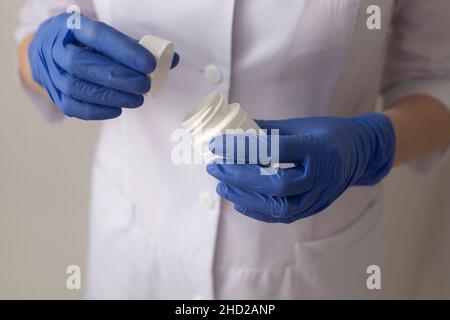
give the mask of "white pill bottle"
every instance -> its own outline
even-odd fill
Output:
[[[212,92],[201,100],[199,104],[195,107],[193,111],[186,115],[182,122],[182,126],[186,129],[191,139],[195,151],[199,152],[203,155],[208,154],[209,150],[209,143],[215,136],[233,131],[237,133],[246,133],[261,134],[262,130],[251,117],[238,103],[228,104],[227,99],[222,95],[216,92]]]

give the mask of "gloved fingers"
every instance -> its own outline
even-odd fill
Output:
[[[116,29],[104,23],[82,16],[80,22],[81,28],[73,30],[73,34],[76,40],[85,45],[92,48],[118,62],[141,73],[150,73],[155,69],[156,63],[152,54],[146,49],[138,43],[138,41],[122,33]]]
[[[227,163],[252,164],[266,164],[273,163],[271,145],[271,136],[243,133],[233,134],[218,135],[210,141],[209,146],[210,151],[220,157],[227,159]]]
[[[226,164],[213,161],[207,165],[207,172],[222,182],[226,184],[246,190],[270,196],[275,196],[279,197],[295,195],[307,192],[311,190],[313,186],[312,180],[305,170],[304,166],[300,166],[284,169],[279,168],[273,171],[274,174],[267,175],[263,175],[260,166],[247,164]]]
[[[322,197],[324,198],[317,201],[310,207],[302,212],[301,211],[302,217],[307,217],[314,214],[318,213],[324,210],[332,204],[335,199],[336,198],[330,198]]]
[[[60,102],[58,105],[61,111],[66,115],[70,117],[73,117],[84,120],[101,120],[112,119],[120,116],[122,112],[121,108],[101,106],[101,105],[92,104],[76,100],[63,94],[60,94]]]
[[[60,44],[55,45],[53,55],[54,59],[58,66],[79,79],[89,81],[106,87],[133,94],[143,94],[149,91],[151,86],[148,76],[114,61],[110,58],[98,53],[94,52],[88,48],[83,48],[70,43],[64,46]]]
[[[65,95],[80,101],[111,107],[128,108],[136,108],[142,105],[144,101],[144,97],[140,95],[131,94],[109,88],[87,81],[81,80],[70,74],[61,70],[52,73],[53,77],[53,81],[57,89]]]
[[[292,218],[296,220],[301,218],[305,218],[309,216],[317,213],[323,210],[327,207],[334,201],[335,197],[330,197],[329,189],[326,187],[315,186],[312,190],[303,194],[291,197],[289,200],[289,203],[293,211]]]
[[[279,197],[269,196],[245,190],[222,183],[219,183],[216,189],[217,193],[222,197],[242,207],[248,208],[250,210],[262,213],[275,218],[286,218],[293,214],[289,205],[288,197]]]
[[[237,204],[233,204],[236,211],[250,218],[258,220],[262,222],[271,223],[278,223],[283,222],[283,220],[279,218],[275,218],[266,214],[257,212],[241,206]]]
[[[333,184],[326,186],[317,186],[313,189],[294,200],[293,203],[298,209],[298,213],[295,215],[300,215],[303,217],[307,217],[311,215],[315,214],[324,210],[334,202],[345,190],[338,191]]]
[[[317,154],[316,150],[322,148],[322,142],[319,136],[311,135],[279,135],[279,141],[273,145],[278,146],[279,157],[281,163],[301,163],[310,169],[310,166],[313,164],[310,158],[311,154]]]
[[[263,129],[270,131],[267,133],[271,134],[271,133],[274,129],[278,130],[279,134],[282,135],[295,135],[298,130],[298,125],[295,123],[297,119],[288,119],[284,120],[254,120],[262,130]]]
[[[321,143],[320,136],[306,135],[266,135],[244,134],[226,134],[217,136],[210,141],[209,148],[211,152],[223,158],[236,161],[238,163],[262,164],[273,163],[297,163],[304,164],[309,163],[309,155],[315,151],[315,148],[321,148]]]
[[[328,197],[325,190],[318,189],[314,189],[305,194],[286,197],[278,197],[268,196],[240,189],[220,182],[216,189],[219,195],[235,204],[235,208],[239,208],[239,212],[263,221],[275,219],[277,222],[290,223],[296,220],[305,218],[311,215],[319,212],[323,210],[333,202],[332,198]],[[262,215],[267,215],[267,219],[263,218]]]

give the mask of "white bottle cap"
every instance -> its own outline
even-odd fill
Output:
[[[238,104],[228,104],[225,98],[216,92],[212,92],[201,100],[201,101],[193,111],[186,115],[182,122],[183,127],[188,131],[195,149],[202,154],[208,153],[208,146],[211,139],[220,134],[225,134],[227,129],[239,129],[246,131],[250,129],[254,130],[256,134],[260,133],[260,128],[242,107]]]
[[[149,74],[151,81],[151,89],[149,93],[154,98],[163,85],[167,77],[171,67],[174,55],[174,45],[169,41],[150,35],[146,35],[141,39],[139,43],[149,51],[151,52],[154,57],[156,61],[156,66],[154,71]]]

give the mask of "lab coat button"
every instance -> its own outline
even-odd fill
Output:
[[[206,191],[202,192],[201,192],[199,196],[199,203],[202,208],[207,209],[209,210],[214,208],[215,206],[215,201],[214,197],[210,192]]]
[[[222,72],[218,66],[212,64],[207,66],[206,67],[204,71],[204,75],[208,83],[217,85],[218,84],[222,82],[222,78],[223,78]]]

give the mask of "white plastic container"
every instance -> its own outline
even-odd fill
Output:
[[[169,41],[150,35],[146,35],[141,39],[139,43],[152,53],[156,61],[156,67],[154,71],[149,74],[151,81],[151,89],[149,93],[150,96],[155,97],[162,87],[167,78],[168,74],[170,70],[174,55],[174,45]]]
[[[237,103],[232,104],[228,104],[227,100],[223,96],[216,92],[212,92],[201,100],[201,102],[197,105],[193,111],[186,115],[182,122],[183,127],[188,131],[195,150],[202,154],[209,153],[208,145],[212,138],[220,134],[225,134],[227,129],[240,129],[244,131],[253,130],[255,134],[260,134],[260,128],[247,112]]]

